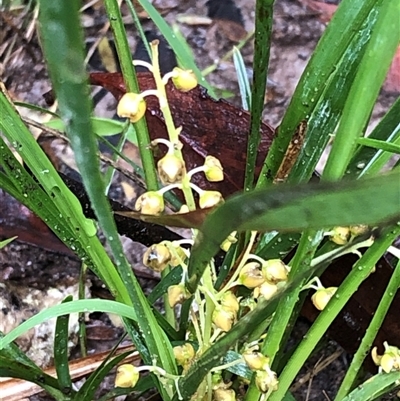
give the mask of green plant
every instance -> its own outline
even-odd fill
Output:
[[[389,174],[377,176],[389,153],[398,151],[400,132],[398,128],[399,99],[367,139],[360,138],[365,132],[371,111],[398,43],[395,26],[400,5],[390,0],[343,1],[320,42],[301,79],[264,164],[264,168],[254,190],[255,151],[259,142],[259,126],[264,97],[272,16],[273,1],[257,1],[253,91],[251,97],[243,90],[253,115],[248,144],[245,193],[232,196],[210,213],[195,233],[190,252],[182,249],[181,244],[164,241],[150,248],[147,260],[152,267],[163,271],[160,286],[146,299],[124,255],[105,190],[108,183],[100,173],[82,48],[82,35],[79,29],[79,1],[39,2],[43,49],[59,104],[59,111],[100,228],[109,242],[113,262],[97,238],[95,224],[84,217],[81,206],[32,137],[9,100],[4,86],[0,95],[2,112],[0,146],[0,186],[42,218],[50,227],[108,287],[116,301],[71,300],[36,315],[0,339],[0,375],[24,378],[40,385],[58,400],[91,400],[98,384],[110,370],[123,360],[123,355],[105,361],[78,392],[73,389],[64,350],[69,313],[97,310],[114,313],[123,317],[126,329],[143,360],[142,368],[120,367],[117,383],[123,388],[111,391],[113,395],[156,386],[163,400],[268,400],[293,399],[288,388],[333,320],[399,234],[399,170],[397,165]],[[137,209],[144,209],[145,202],[152,201],[150,211],[162,212],[162,196],[171,186],[159,190],[158,177],[163,183],[181,188],[190,212],[178,220],[190,225],[189,217],[197,213],[192,190],[199,192],[200,197],[212,195],[214,204],[221,201],[220,194],[205,191],[190,184],[191,172],[186,172],[179,143],[179,128],[175,127],[158,69],[157,43],[152,43],[152,69],[155,78],[157,94],[169,133],[169,141],[155,140],[168,146],[168,154],[158,166],[157,174],[144,119],[131,116],[141,152],[148,192],[138,200]],[[316,303],[322,311],[308,333],[291,355],[284,355],[289,333],[287,328],[298,316],[303,291],[311,287],[310,281],[336,258],[359,248],[368,248],[339,287],[328,291],[318,286],[324,296]],[[373,399],[397,385],[400,379],[399,364],[395,358],[390,373],[379,373],[361,389],[353,389],[365,356],[400,284],[400,267],[398,263],[379,306],[347,373],[336,399]],[[47,376],[11,342],[39,322],[58,316],[56,343],[57,379]],[[137,93],[124,99],[142,102],[144,94],[139,92],[122,22],[116,0],[106,0],[105,4],[114,33],[127,91]],[[205,83],[187,52],[147,0],[139,0],[141,4],[160,28],[186,69],[192,69],[200,82]],[[278,176],[283,164],[287,163],[287,148],[305,120],[307,127],[302,147],[288,175]],[[333,132],[335,139],[319,184],[307,184]],[[225,269],[218,270],[213,258],[232,232],[238,232],[238,241],[232,240],[224,261]],[[337,240],[331,228],[348,225],[353,234]],[[220,166],[215,160],[204,168],[212,177],[219,176]],[[165,301],[165,315],[156,312],[151,306],[162,295]],[[366,224],[374,228],[355,234],[355,224]],[[279,255],[289,253],[297,245],[294,256],[283,263]],[[140,370],[150,370],[152,381],[137,375]],[[14,157],[12,149],[21,156],[32,175]],[[180,315],[175,314],[174,305],[182,303]],[[120,113],[125,116],[125,105],[120,103]],[[286,181],[285,185],[271,185],[281,180]],[[154,216],[154,221],[161,222],[163,216]],[[380,60],[380,69],[375,69],[376,60]],[[336,243],[325,240],[330,234]],[[360,160],[367,160],[360,170]]]

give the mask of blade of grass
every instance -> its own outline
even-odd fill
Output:
[[[361,145],[369,147],[387,152],[398,154],[400,154],[400,145],[393,143],[368,138],[364,137],[357,139],[357,143]]]
[[[134,22],[135,26],[144,45],[146,49],[149,59],[152,60],[152,52],[144,31],[140,22],[139,16],[138,15],[133,5],[131,0],[124,1],[127,5],[129,9]]]
[[[346,172],[347,175],[355,175],[361,177],[365,175],[373,175],[380,171],[392,156],[392,155],[382,151],[377,151],[371,148],[361,146],[356,152]],[[370,139],[383,140],[392,143],[399,143],[400,137],[400,126],[399,122],[400,108],[400,99],[399,97],[368,137]]]
[[[132,61],[132,56],[128,44],[126,31],[123,23],[121,14],[117,0],[105,0],[104,3],[106,10],[114,36],[116,48],[127,92],[131,92],[140,93],[137,77]],[[146,121],[142,118],[137,123],[133,124],[137,135],[139,151],[145,175],[146,183],[148,190],[157,190],[158,186],[157,177],[153,155],[149,146],[150,140]]]
[[[185,68],[193,71],[200,85],[201,85],[207,89],[209,95],[215,98],[216,97],[215,92],[203,76],[201,72],[196,65],[190,53],[187,51],[188,47],[181,45],[181,38],[178,39],[172,29],[162,17],[153,5],[147,0],[138,0],[139,3],[148,14],[151,19],[158,28],[169,44],[178,58],[179,64]]]
[[[70,401],[71,399],[70,395],[64,395],[61,389],[58,388],[58,384],[57,379],[51,376],[46,374],[41,371],[37,373],[33,371],[31,366],[28,366],[0,355],[0,377],[11,377],[20,379],[28,381],[36,384],[47,391],[55,400],[60,401]]]
[[[114,314],[128,318],[134,321],[138,321],[139,318],[135,311],[132,307],[116,301],[97,299],[85,299],[81,300],[76,300],[54,306],[43,310],[22,323],[2,338],[0,340],[0,351],[17,338],[36,326],[50,319],[68,314],[81,312],[90,313],[98,311]]]
[[[56,323],[54,341],[54,365],[56,370],[57,378],[60,387],[63,391],[63,393],[67,395],[71,394],[72,390],[72,383],[71,376],[69,371],[68,356],[69,330],[69,315],[58,316]],[[63,300],[63,304],[72,301],[73,297],[70,295]]]
[[[362,27],[371,10],[376,9],[382,3],[375,0],[366,0],[362,2],[355,2],[351,0],[343,0],[340,4],[317,46],[301,78],[279,128],[279,133],[276,137],[267,155],[257,186],[259,187],[267,185],[275,176],[282,161],[290,141],[297,127],[301,121],[309,119],[322,95],[332,75],[336,70],[336,64],[341,58],[356,34]]]
[[[151,355],[156,356],[160,367],[172,374],[176,373],[176,366],[171,346],[156,320],[137,280],[124,254],[108,201],[104,194],[105,188],[100,172],[95,139],[90,122],[91,106],[88,95],[87,86],[87,77],[84,69],[83,38],[81,29],[76,28],[80,26],[78,1],[68,2],[47,2],[42,0],[40,17],[42,40],[45,56],[49,67],[54,89],[58,97],[61,115],[66,122],[66,129],[82,179],[100,226],[106,238],[125,287],[129,294],[130,299],[127,303],[134,306],[140,322],[140,329],[147,346]],[[159,390],[167,401],[170,397],[168,393],[169,389],[159,386]],[[57,40],[61,37],[62,41]]]
[[[255,48],[253,64],[253,87],[251,99],[251,116],[250,127],[248,135],[246,163],[244,187],[244,192],[248,191],[254,187],[254,174],[258,148],[261,138],[260,133],[261,119],[264,103],[267,79],[267,74],[269,62],[271,37],[273,18],[273,8],[274,0],[257,0],[256,5],[255,28]]]
[[[113,295],[119,294],[122,299],[129,299],[127,292],[119,276],[100,242],[96,236],[96,228],[92,220],[86,219],[83,214],[81,205],[65,184],[20,118],[12,104],[8,100],[3,86],[0,95],[0,105],[2,112],[2,119],[0,119],[0,127],[4,136],[16,149],[30,170],[35,176],[35,180],[31,177],[15,158],[0,136],[0,157],[3,161],[2,166],[9,176],[0,175],[1,185],[6,190],[14,197],[29,208],[46,223],[63,242],[79,255],[89,266],[107,285]]]
[[[239,49],[235,46],[233,49],[233,60],[236,71],[242,103],[242,108],[245,110],[250,110],[251,106],[251,92],[249,80],[247,74],[246,67],[245,65]]]
[[[332,183],[306,184],[295,186],[284,185],[274,186],[267,189],[255,190],[250,193],[233,196],[209,215],[200,229],[201,233],[198,240],[193,247],[188,267],[187,289],[193,294],[209,260],[219,251],[219,246],[231,232],[250,230],[265,231],[278,230],[282,232],[294,232],[309,229],[317,229],[339,225],[359,224],[363,221],[368,224],[367,219],[376,219],[376,223],[398,219],[400,214],[398,203],[400,187],[398,185],[400,172],[394,172],[387,175],[361,180],[340,182],[332,186]],[[377,203],[382,205],[381,209],[376,207]]]
[[[398,45],[400,37],[397,32],[398,18],[400,11],[400,3],[387,0],[376,1],[376,7],[369,17],[376,21],[375,28],[372,32],[363,57],[360,62],[356,77],[350,90],[339,126],[325,167],[322,176],[323,180],[337,180],[343,176],[357,145],[357,140],[366,128],[374,104]],[[376,68],[376,60],[379,60],[379,68]]]
[[[336,63],[336,71],[330,78],[319,100],[316,104],[314,109],[309,116],[305,139],[296,162],[289,174],[287,182],[296,183],[309,180],[315,170],[317,165],[335,129],[343,113],[346,101],[358,70],[359,63],[364,54],[367,43],[372,30],[373,30],[376,22],[372,19],[368,19],[363,26],[352,39],[341,58]]]

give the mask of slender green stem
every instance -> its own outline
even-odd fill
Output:
[[[79,341],[81,356],[86,358],[87,354],[87,350],[86,341],[87,340],[86,333],[85,313],[79,313]],[[79,299],[85,299],[86,297],[85,291],[86,287],[87,271],[87,265],[84,263],[82,263],[80,271],[79,282],[79,289],[78,293]]]
[[[393,294],[400,288],[400,261],[399,261],[391,277],[384,293],[358,349],[354,356],[349,368],[347,370],[346,375],[335,398],[335,401],[340,401],[345,397],[354,386],[355,381],[364,361],[366,356],[369,351],[378,332],[382,325],[386,315],[394,298]]]
[[[264,103],[266,87],[268,66],[269,62],[271,37],[273,18],[273,8],[274,0],[257,0],[256,5],[255,34],[255,50],[253,66],[254,75],[253,78],[253,87],[251,103],[251,119],[248,139],[245,176],[244,190],[248,191],[252,189],[254,185],[254,175],[259,143],[261,138],[260,133],[261,119]]]
[[[396,143],[391,143],[384,141],[373,139],[362,137],[357,140],[358,144],[370,147],[376,149],[388,152],[400,154],[400,145],[394,144]],[[398,141],[400,144],[400,139]]]
[[[153,60],[152,59],[153,67],[153,74],[159,95],[160,109],[162,111],[168,134],[170,141],[174,144],[179,144],[179,134],[180,130],[176,128],[173,119],[169,106],[167,95],[164,83],[163,83],[160,71],[159,63],[158,44],[152,44]],[[189,184],[191,179],[185,174],[182,180],[182,190],[189,210],[195,210],[196,208],[192,191]],[[175,149],[174,152],[177,157],[183,161],[184,161],[181,149]]]
[[[301,282],[292,289],[279,303],[268,330],[268,334],[261,348],[262,354],[270,357],[270,366],[274,368],[279,361],[279,354],[283,352],[282,346],[291,332],[289,324],[292,320],[292,316],[299,308],[299,294],[308,278],[306,276]],[[290,264],[291,268],[289,277],[294,277],[304,269],[309,268],[311,261],[318,246],[322,238],[321,232],[311,231],[310,230],[303,233],[298,248],[294,257]],[[246,396],[247,401],[258,399],[261,394],[253,382]]]
[[[206,347],[204,351],[211,345],[210,342],[212,327],[212,315],[215,308],[215,304],[213,299],[206,293],[205,296],[206,303],[205,304],[205,316],[204,327],[202,328],[203,332],[204,346]],[[203,278],[204,286],[213,292],[213,285],[210,272],[210,269],[206,269],[205,274],[204,272]]]
[[[152,56],[151,49],[146,37],[138,15],[133,5],[131,0],[127,0],[126,3],[129,9],[133,19],[136,28],[140,35],[140,37],[145,47],[147,52],[150,59],[151,61]]]
[[[117,0],[105,0],[104,4],[108,15],[115,39],[115,43],[122,72],[124,79],[127,92],[131,92],[140,93],[140,90],[136,74],[132,62],[132,56],[128,44],[126,32]],[[158,190],[158,183],[154,160],[152,152],[149,146],[150,142],[150,138],[145,119],[142,118],[133,125],[137,134],[139,150],[143,167],[145,174],[145,179],[148,190]]]
[[[176,323],[174,309],[170,306],[168,298],[168,293],[165,293],[163,296],[164,307],[165,311],[165,317],[169,324],[174,328]],[[171,269],[168,267],[162,271],[161,275],[161,279],[163,279],[170,273]]]

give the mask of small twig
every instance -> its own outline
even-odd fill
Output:
[[[134,174],[120,167],[118,164],[108,157],[100,153],[99,154],[100,160],[106,164],[112,167],[118,171],[126,177],[134,182],[141,187],[145,189],[145,183],[141,178]],[[43,131],[43,132],[47,134],[63,140],[69,144],[69,139],[63,134],[59,131],[45,126],[27,117],[23,117],[23,121],[28,124]],[[125,159],[125,156],[121,154],[120,157]]]
[[[333,354],[329,356],[320,363],[320,361],[319,360],[313,369],[313,370],[305,374],[304,376],[297,380],[297,382],[292,386],[291,387],[291,391],[295,392],[296,391],[306,383],[310,381],[315,376],[327,367],[337,359],[343,352],[343,350],[338,350],[333,353]]]

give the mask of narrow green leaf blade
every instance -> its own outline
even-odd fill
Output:
[[[72,389],[72,382],[69,370],[68,357],[69,329],[69,315],[62,315],[57,318],[56,323],[54,343],[54,364],[56,371],[59,384],[60,387],[65,394],[70,394]],[[67,303],[72,301],[73,297],[71,295],[64,299],[62,303]]]
[[[366,224],[372,226],[388,222],[392,222],[400,219],[400,171],[395,171],[387,175],[361,180],[336,183],[323,183],[293,186],[286,185],[276,186],[266,190],[256,190],[250,193],[234,196],[208,216],[201,229],[198,241],[193,248],[188,269],[189,274],[188,289],[193,293],[208,262],[217,252],[221,243],[231,232],[247,230],[293,232],[309,229],[319,229],[339,225]]]

